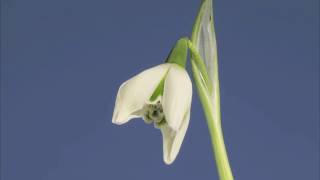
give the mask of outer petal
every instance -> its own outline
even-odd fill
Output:
[[[165,125],[161,127],[161,129],[163,140],[163,156],[164,162],[168,165],[169,165],[174,161],[176,157],[179,152],[181,146],[185,135],[189,124],[190,114],[190,108],[185,114],[184,119],[182,123],[181,128],[177,131],[172,130],[169,126]]]
[[[180,127],[184,118],[185,113],[189,109],[191,105],[192,95],[192,84],[190,79],[186,70],[175,64],[171,64],[171,66],[165,80],[163,98],[162,104],[167,123],[173,130],[177,131]]]
[[[130,119],[141,116],[139,112],[143,107],[146,101],[148,101],[150,97],[160,82],[167,72],[170,66],[167,64],[162,64],[146,70],[142,72],[130,79],[125,82],[120,86],[117,96],[113,115],[112,122],[119,125],[128,122]]]

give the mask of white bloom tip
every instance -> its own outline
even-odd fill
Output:
[[[170,165],[174,162],[174,158],[173,160],[171,159],[164,158],[164,161],[166,165]]]

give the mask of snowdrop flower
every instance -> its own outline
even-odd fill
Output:
[[[192,86],[191,81],[185,69],[174,63],[165,63],[144,71],[125,82],[120,86],[116,100],[112,122],[119,125],[123,124],[134,118],[142,117],[147,124],[153,123],[155,127],[160,129],[163,137],[163,159],[166,164],[171,164],[175,159],[178,153],[186,132],[189,123],[192,94]]]

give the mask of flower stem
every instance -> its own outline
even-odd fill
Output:
[[[224,141],[221,124],[220,101],[220,95],[218,71],[218,63],[216,41],[213,20],[214,22],[213,13],[212,0],[202,0],[199,11],[194,24],[192,32],[191,41],[188,41],[188,45],[190,52],[192,69],[193,75],[200,99],[206,118],[210,135],[217,168],[220,180],[234,180],[230,166]]]
[[[224,140],[221,126],[220,119],[217,119],[214,111],[215,111],[211,98],[207,91],[207,89],[202,78],[201,77],[201,73],[197,67],[193,59],[191,62],[193,71],[193,75],[195,80],[199,96],[200,96],[200,100],[202,104],[206,118],[210,134],[212,146],[213,147],[216,164],[217,167],[220,180],[233,180],[233,177],[228,158],[224,142]]]

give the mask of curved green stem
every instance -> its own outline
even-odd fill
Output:
[[[196,65],[195,61],[193,59],[191,62],[192,66],[193,74],[197,88],[200,99],[201,102],[203,107],[207,122],[211,138],[212,146],[213,147],[216,164],[218,171],[220,179],[221,180],[233,180],[233,177],[228,158],[224,142],[224,140],[221,126],[220,119],[215,118],[214,110],[215,110],[211,100],[211,96],[209,94],[205,85],[202,76],[201,78],[201,73]]]
[[[212,83],[211,83],[209,75],[204,62],[201,57],[196,48],[190,40],[188,40],[187,43],[188,47],[190,51],[190,55],[192,60],[194,60],[201,73],[202,77],[209,92],[213,91],[212,90]]]
[[[206,118],[209,130],[217,168],[220,180],[233,180],[232,170],[231,170],[225,145],[223,135],[221,124],[220,105],[220,93],[219,86],[218,67],[217,50],[215,34],[213,22],[213,13],[212,0],[202,0],[199,11],[194,24],[192,31],[191,41],[188,41],[188,45],[190,52],[193,75],[200,99]]]

